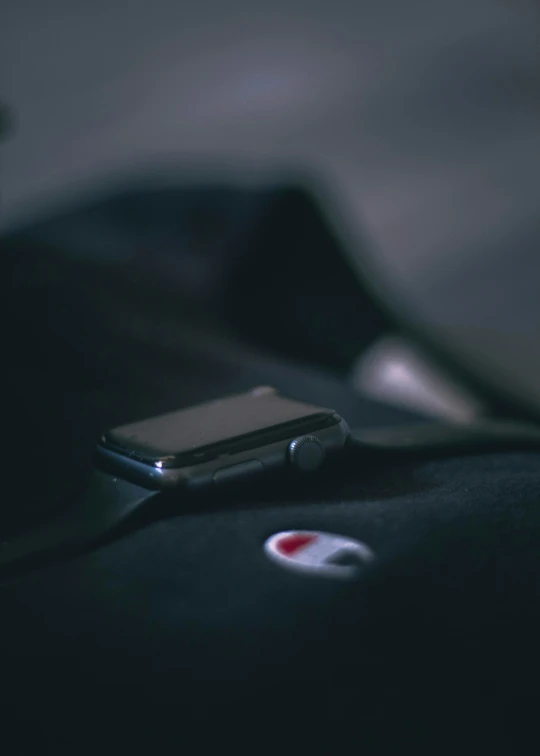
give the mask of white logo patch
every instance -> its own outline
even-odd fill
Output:
[[[268,538],[264,545],[265,552],[274,561],[284,567],[301,573],[343,579],[354,578],[361,570],[363,566],[374,559],[374,555],[370,548],[362,542],[339,535],[317,531],[290,530],[277,533]]]

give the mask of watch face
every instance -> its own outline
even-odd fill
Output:
[[[342,419],[331,410],[292,400],[270,391],[248,393],[210,402],[120,427],[106,433],[101,440],[102,446],[132,459],[159,467],[176,467],[208,461],[220,455],[245,450],[337,424]]]

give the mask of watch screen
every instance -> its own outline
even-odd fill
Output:
[[[150,464],[160,461],[165,468],[186,463],[186,456],[191,463],[205,461],[221,453],[229,453],[232,447],[249,448],[285,438],[289,435],[335,424],[341,419],[330,410],[290,399],[275,393],[255,392],[233,396],[120,427],[109,432],[102,438],[102,445],[117,452]]]

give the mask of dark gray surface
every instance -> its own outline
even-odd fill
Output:
[[[326,186],[354,249],[356,237],[366,229],[378,244],[377,261],[390,284],[464,353],[471,354],[485,372],[516,383],[517,390],[540,403],[540,363],[536,348],[540,226],[540,16],[536,3],[474,0],[359,3],[300,1],[266,4],[235,0],[224,5],[210,0],[187,6],[166,0],[145,4],[130,0],[118,3],[6,1],[0,31],[0,93],[15,111],[17,128],[2,152],[2,189],[5,224],[115,173],[144,166],[172,167],[250,181],[289,168],[310,171]]]

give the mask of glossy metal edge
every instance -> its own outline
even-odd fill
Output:
[[[298,435],[294,434],[287,438],[278,442],[231,454],[226,454],[209,462],[177,468],[168,468],[150,465],[141,462],[113,451],[102,446],[98,446],[96,452],[96,466],[114,475],[120,476],[134,483],[156,490],[168,490],[180,487],[191,489],[199,489],[212,486],[215,472],[252,460],[262,462],[262,472],[287,466],[289,445]],[[348,424],[336,414],[337,424],[318,430],[311,430],[309,435],[316,435],[327,452],[331,453],[343,447],[349,436]],[[248,477],[246,473],[242,473],[239,467],[238,479]]]

